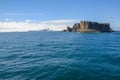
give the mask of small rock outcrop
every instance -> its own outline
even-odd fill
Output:
[[[66,32],[67,31],[72,32],[72,27],[71,29],[68,25],[67,28]]]
[[[70,32],[112,32],[114,31],[110,28],[110,24],[108,23],[102,23],[94,22],[86,21],[82,21],[79,23],[75,23],[71,29],[68,25],[67,28],[65,31]]]

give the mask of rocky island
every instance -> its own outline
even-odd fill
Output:
[[[68,26],[67,25],[67,29],[65,30],[62,31],[69,32],[111,32],[115,31],[110,28],[110,24],[108,23],[102,23],[87,21],[82,21],[79,23],[75,23],[72,28]]]

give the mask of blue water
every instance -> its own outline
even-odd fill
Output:
[[[58,32],[23,32],[19,33],[15,32],[17,33],[0,33],[0,80],[120,80],[120,32],[106,33],[88,33]]]

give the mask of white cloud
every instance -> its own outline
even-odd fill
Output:
[[[78,22],[78,20],[52,20],[50,21],[42,21],[42,23],[49,24],[68,24]]]
[[[28,19],[29,20],[27,20],[23,22],[10,21],[6,21],[0,22],[0,32],[25,32],[33,30],[42,30],[50,28],[49,29],[49,30],[56,31],[61,31],[65,29],[66,29],[66,28],[68,25],[71,26],[74,24],[72,23],[76,21],[74,20],[58,20],[48,21],[36,22],[38,23],[32,22],[32,21]]]
[[[33,21],[28,19],[24,21],[27,22],[28,22],[28,23]]]

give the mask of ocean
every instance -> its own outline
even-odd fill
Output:
[[[42,31],[32,31],[30,32],[16,32],[0,33],[0,80],[120,80],[120,32],[104,33],[87,33],[67,32],[62,32]]]

